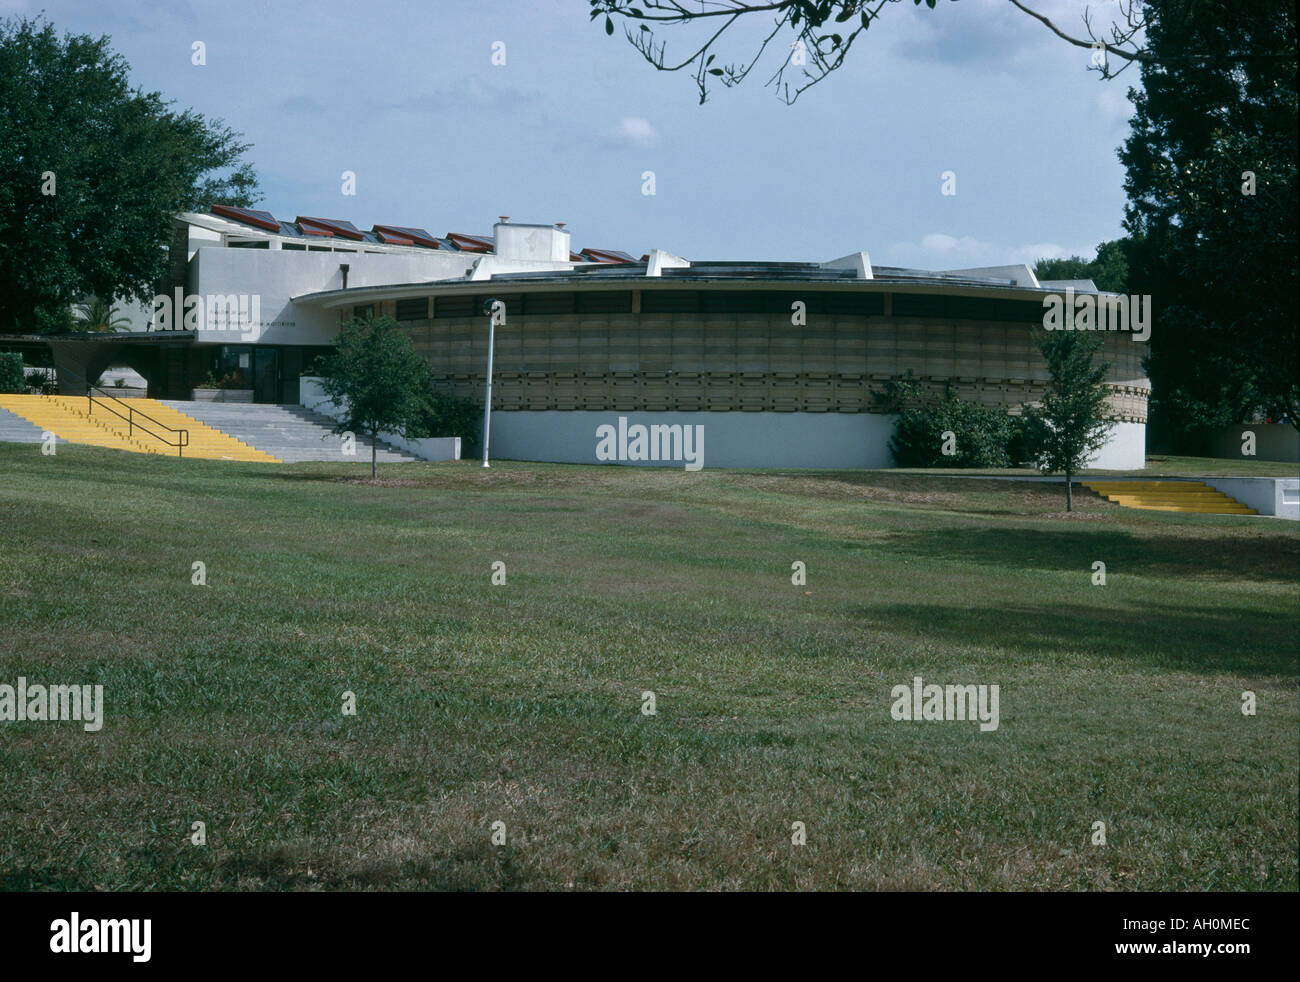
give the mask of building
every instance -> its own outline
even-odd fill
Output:
[[[195,387],[215,378],[255,401],[297,403],[312,359],[329,345],[343,319],[368,313],[388,315],[406,327],[446,393],[481,400],[487,359],[487,322],[481,307],[489,297],[504,301],[507,318],[496,330],[492,436],[494,457],[595,462],[598,426],[704,426],[707,466],[888,468],[893,418],[879,411],[876,396],[886,382],[910,372],[936,397],[950,385],[961,396],[1018,413],[1042,394],[1046,371],[1029,330],[1043,323],[1045,298],[1070,295],[1105,302],[1091,282],[1039,282],[1025,265],[931,272],[873,265],[866,253],[811,263],[697,262],[656,249],[638,258],[612,249],[574,249],[564,226],[496,222],[492,235],[460,233],[435,236],[418,227],[380,225],[364,232],[346,221],[307,217],[283,222],[265,211],[217,207],[209,214],[184,214],[175,219],[171,282],[152,312],[153,331],[115,345],[115,336],[70,339],[52,346],[77,375],[94,378],[99,363],[126,363],[150,380],[150,395],[187,399]],[[1144,467],[1148,381],[1143,374],[1144,338],[1128,329],[1104,334],[1115,428],[1095,467]]]

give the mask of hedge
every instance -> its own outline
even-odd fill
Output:
[[[25,389],[25,376],[22,355],[18,353],[0,352],[0,393],[23,393]]]

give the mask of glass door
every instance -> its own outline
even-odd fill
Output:
[[[254,388],[254,401],[258,403],[277,403],[279,394],[278,365],[278,353],[276,349],[259,347],[255,351]]]

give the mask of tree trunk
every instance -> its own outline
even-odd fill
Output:
[[[1072,476],[1070,471],[1068,468],[1065,473],[1066,482],[1067,512],[1072,512]]]
[[[371,435],[372,445],[372,480],[377,479],[377,466],[376,462],[377,446],[377,431],[372,431]]]

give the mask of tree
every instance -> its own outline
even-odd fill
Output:
[[[1110,365],[1105,362],[1094,362],[1094,356],[1103,344],[1101,336],[1085,332],[1044,330],[1036,333],[1035,341],[1048,366],[1049,380],[1041,405],[1026,407],[1025,415],[1034,428],[1033,443],[1037,450],[1040,467],[1050,473],[1060,471],[1065,475],[1067,511],[1072,511],[1072,478],[1105,443],[1112,422],[1108,418],[1108,398],[1104,380]]]
[[[1148,44],[1155,53],[1199,51],[1209,59],[1195,66],[1178,60],[1142,66],[1143,90],[1129,94],[1136,108],[1122,153],[1129,201],[1124,224],[1129,232],[1130,289],[1156,299],[1147,370],[1153,385],[1151,420],[1155,438],[1175,449],[1198,452],[1198,435],[1207,428],[1285,414],[1300,427],[1300,366],[1297,362],[1297,191],[1296,66],[1271,60],[1239,61],[1225,55],[1244,48],[1264,51],[1297,44],[1294,2],[1210,4],[1198,0],[1163,0],[1149,5]]]
[[[84,331],[105,332],[112,333],[129,328],[129,320],[115,312],[112,304],[97,299],[78,305],[78,327]]]
[[[321,378],[322,389],[343,414],[333,429],[335,433],[363,433],[370,437],[372,445],[372,478],[377,477],[376,444],[380,431],[388,431],[411,437],[426,415],[430,378],[427,363],[413,348],[408,334],[389,317],[369,318],[353,318],[344,324],[335,342],[335,353],[318,358],[314,370]]]
[[[131,87],[125,62],[109,48],[109,38],[57,34],[48,21],[25,19],[0,21],[0,265],[0,332],[57,328],[66,324],[71,303],[90,294],[109,302],[129,298],[148,302],[167,270],[172,215],[217,203],[252,205],[260,197],[251,165],[240,160],[249,147],[230,128],[193,111],[173,112],[158,93]]]
[[[1034,266],[1035,276],[1040,280],[1091,279],[1100,290],[1123,294],[1127,293],[1127,262],[1124,239],[1099,243],[1095,260],[1087,260],[1079,256],[1054,259],[1040,258]]]
[[[589,0],[591,20],[604,16],[605,33],[613,35],[615,16],[625,21],[625,37],[656,70],[668,71],[693,70],[701,104],[707,100],[709,83],[716,81],[729,88],[743,82],[770,46],[785,54],[768,82],[787,104],[842,66],[854,42],[880,19],[886,5],[904,0],[718,0],[696,6],[693,0]],[[1119,0],[1119,15],[1107,29],[1095,30],[1086,7],[1082,16],[1085,36],[1067,32],[1020,0],[1008,0],[1012,7],[1037,21],[1070,46],[1090,50],[1089,69],[1110,80],[1132,64],[1152,65],[1162,60],[1193,66],[1205,63],[1208,55],[1190,48],[1176,52],[1154,52],[1141,43],[1149,19],[1145,0]],[[715,63],[724,38],[732,36],[737,25],[742,28],[766,20],[760,33],[746,43],[757,48],[747,59]],[[1295,64],[1294,44],[1265,49],[1239,48],[1217,54],[1239,64],[1271,61],[1281,65]],[[689,31],[696,26],[702,31],[688,42],[686,58],[668,60],[666,43],[656,33],[668,28]],[[924,0],[929,10],[937,7],[937,0]],[[1175,0],[1185,8],[1198,0]],[[1213,14],[1200,13],[1212,22]],[[919,7],[923,0],[912,0]]]

